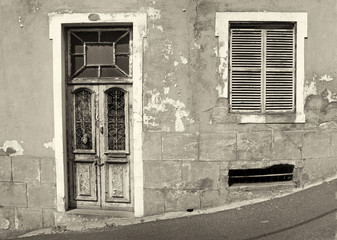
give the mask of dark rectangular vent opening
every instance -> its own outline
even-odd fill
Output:
[[[278,165],[274,165],[270,167],[265,168],[245,169],[229,169],[229,186],[236,184],[260,183],[277,182],[292,181],[293,175],[294,165],[286,164],[282,164]]]

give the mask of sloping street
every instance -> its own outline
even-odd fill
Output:
[[[178,240],[183,239],[217,239],[240,240],[288,240],[292,239],[313,240],[333,240],[335,235],[336,227],[335,213],[337,209],[337,202],[335,198],[337,187],[337,180],[333,180],[297,193],[292,194],[285,197],[234,209],[211,214],[193,216],[189,217],[167,220],[145,223],[120,227],[112,227],[101,231],[79,232],[67,232],[60,234],[43,235],[21,238],[27,240],[31,239],[38,240],[47,239],[51,240],[62,239],[93,239],[97,240],[110,239],[157,239],[159,240],[170,239]]]

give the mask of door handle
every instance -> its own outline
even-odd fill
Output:
[[[104,163],[97,163],[96,165],[100,167],[104,165]]]
[[[101,124],[100,127],[100,133],[103,134],[104,128],[103,129],[103,124]]]
[[[95,165],[100,167],[104,165],[104,162],[102,163],[99,162],[100,158],[97,158],[95,162]]]

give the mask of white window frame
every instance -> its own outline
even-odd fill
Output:
[[[230,22],[292,22],[296,24],[296,75],[295,77],[296,85],[295,93],[296,97],[295,106],[296,112],[294,118],[284,117],[280,116],[283,114],[275,114],[271,115],[263,114],[238,114],[240,123],[305,123],[304,102],[304,39],[307,38],[307,13],[299,12],[217,12],[216,15],[215,36],[217,36],[219,41],[218,46],[219,68],[218,69],[223,86],[223,95],[221,96],[228,99],[229,95],[228,89],[229,71],[229,66],[228,62],[229,58],[229,30]]]
[[[145,38],[147,33],[147,13],[49,13],[49,36],[52,41],[53,49],[53,89],[54,111],[54,125],[56,176],[56,188],[57,194],[56,199],[57,211],[61,212],[65,212],[68,208],[67,159],[66,145],[65,90],[66,81],[65,70],[65,45],[64,26],[86,26],[104,24],[108,24],[129,23],[133,25],[133,52],[132,61],[133,97],[132,101],[133,107],[133,119],[131,124],[133,127],[133,153],[134,157],[133,162],[133,175],[134,187],[133,191],[134,197],[134,216],[139,217],[144,215],[143,184],[142,136],[142,113],[143,103],[142,98],[143,68],[143,53],[144,47],[143,38]]]

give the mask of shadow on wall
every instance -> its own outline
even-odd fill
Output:
[[[328,98],[328,93],[327,89],[324,89],[321,93],[320,95],[310,95],[306,98],[305,109],[306,118],[306,122],[316,124],[318,125],[323,123],[332,122],[336,122],[337,124],[337,101],[335,101],[329,102]]]

